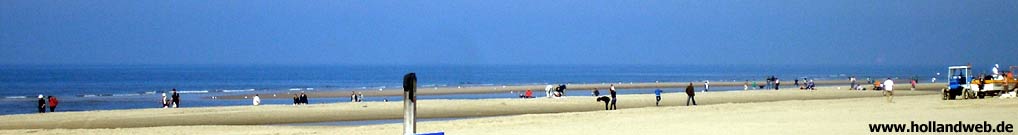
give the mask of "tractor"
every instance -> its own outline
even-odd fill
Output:
[[[967,98],[969,94],[968,94],[971,89],[970,80],[969,80],[971,72],[971,66],[951,66],[947,68],[949,69],[947,78],[949,79],[949,83],[948,87],[942,90],[943,95],[942,100],[954,100],[957,96],[961,95],[963,98]]]

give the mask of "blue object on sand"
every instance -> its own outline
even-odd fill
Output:
[[[432,133],[420,133],[416,135],[444,135],[444,132],[436,132]]]

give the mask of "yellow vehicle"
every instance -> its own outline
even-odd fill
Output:
[[[972,79],[972,84],[971,88],[973,93],[969,93],[975,96],[977,96],[972,98],[983,98],[986,96],[998,96],[1004,93],[1008,92],[1012,89],[1016,82],[1014,77],[1010,75],[1014,68],[1018,68],[1015,66],[1011,66],[1012,70],[1010,71],[1005,71],[997,73],[990,75],[977,76]]]

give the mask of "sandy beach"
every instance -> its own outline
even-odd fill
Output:
[[[157,108],[151,109],[113,110],[35,114],[25,114],[0,116],[5,122],[0,124],[1,129],[72,128],[116,128],[195,125],[251,125],[320,122],[401,119],[401,102],[362,102],[360,103],[343,103],[315,104],[303,106],[281,105],[209,107],[169,109]],[[419,118],[450,118],[552,113],[594,111],[603,110],[604,104],[595,101],[593,96],[572,96],[561,98],[512,99],[446,100],[420,100]],[[789,89],[777,91],[767,90],[698,93],[697,102],[702,105],[707,105],[795,100],[838,99],[868,97],[879,97],[882,93],[875,91],[860,91],[838,90],[832,87],[823,87],[817,91],[805,91]],[[653,95],[645,94],[635,94],[631,95],[620,95],[618,107],[623,108],[637,108],[654,106]],[[677,92],[663,94],[662,106],[684,106],[686,94]],[[904,90],[895,94],[899,96],[928,95],[937,95],[936,91],[910,91]]]
[[[895,103],[887,103],[878,91],[852,91],[824,88],[818,91],[785,90],[777,91],[747,91],[703,93],[697,96],[698,106],[688,107],[684,105],[685,94],[669,93],[664,95],[663,107],[653,107],[653,95],[625,95],[620,97],[619,106],[624,109],[603,112],[603,104],[594,102],[592,97],[570,97],[562,99],[495,99],[473,100],[421,100],[420,115],[425,118],[495,116],[480,118],[418,123],[420,132],[441,131],[452,134],[677,134],[863,134],[869,133],[867,124],[882,123],[907,123],[911,121],[973,122],[990,121],[1015,121],[1013,112],[1018,111],[1018,99],[993,99],[950,101],[940,100],[936,92],[897,90]],[[337,103],[305,106],[273,106],[215,107],[205,108],[124,110],[2,116],[1,134],[161,134],[165,133],[182,134],[400,134],[401,124],[391,124],[356,126],[269,126],[252,124],[263,124],[399,118],[398,103]]]

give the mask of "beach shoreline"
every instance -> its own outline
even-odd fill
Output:
[[[389,88],[384,90],[372,89],[349,89],[341,90],[309,91],[276,92],[264,93],[254,93],[227,95],[223,96],[207,97],[205,98],[226,99],[246,99],[256,94],[265,95],[285,95],[283,96],[261,96],[261,98],[272,99],[279,99],[292,98],[287,95],[303,92],[307,93],[310,98],[348,98],[352,92],[356,92],[361,93],[366,96],[402,96],[403,92],[402,88]],[[483,86],[461,87],[418,87],[417,95],[436,95],[469,94],[501,93],[520,92],[531,90],[537,93],[544,92],[546,85],[517,85],[515,86]],[[684,88],[691,82],[645,82],[637,83],[632,82],[628,83],[607,83],[585,84],[567,84],[567,91],[590,91],[596,88],[605,92],[611,85],[615,85],[616,89],[623,91],[632,89],[675,88]],[[819,87],[840,87],[845,90],[849,89],[850,80],[825,80],[823,81],[815,81],[815,85]],[[946,83],[921,83],[917,85],[917,89],[928,90],[938,90],[946,86]],[[726,87],[743,87],[745,82],[711,82],[710,86],[715,88]],[[782,81],[782,89],[794,89],[792,81]],[[704,87],[704,82],[692,82],[693,86],[699,91]],[[897,88],[907,88],[911,87],[909,83],[899,83],[894,86]],[[865,81],[856,81],[868,89],[872,89],[872,84],[865,84]],[[764,81],[757,81],[758,85],[765,85]],[[547,84],[557,88],[557,84]],[[903,80],[895,80],[898,82],[908,82]],[[806,83],[800,81],[800,85]]]

